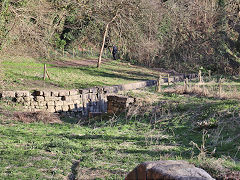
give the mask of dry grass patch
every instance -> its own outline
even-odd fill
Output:
[[[208,83],[207,83],[198,84],[186,86],[179,86],[181,85],[172,88],[168,88],[164,90],[165,93],[169,93],[184,94],[190,94],[208,97],[214,98],[229,99],[233,99],[240,100],[240,93],[237,89],[236,87],[230,86],[230,85],[220,89],[219,86],[215,86]]]
[[[78,170],[77,180],[78,179],[90,180],[97,179],[103,179],[111,174],[109,171],[101,169],[87,168],[81,168],[81,166]]]
[[[50,113],[44,112],[16,112],[13,114],[14,120],[19,121],[25,123],[31,123],[38,122],[49,123],[51,124],[56,123],[61,124],[62,122],[59,117],[58,115]]]

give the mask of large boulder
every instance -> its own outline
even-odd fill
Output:
[[[180,161],[168,160],[166,161],[146,162],[139,164],[134,170],[129,173],[125,179],[126,180],[213,180],[213,179],[207,172],[202,169],[198,168],[191,164],[185,161]]]

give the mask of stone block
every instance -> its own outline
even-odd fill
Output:
[[[63,101],[63,105],[73,105],[74,104],[73,101]]]
[[[51,91],[43,91],[43,96],[46,97],[50,97],[51,95]]]
[[[31,106],[35,106],[39,104],[37,103],[39,102],[33,101],[29,104],[31,104]]]
[[[48,101],[47,104],[47,106],[54,106],[55,104],[55,102],[53,101]]]
[[[55,101],[54,104],[55,102],[55,106],[63,106],[63,101]]]
[[[70,96],[64,96],[60,99],[63,101],[69,101],[67,102],[72,101],[72,97]]]
[[[73,103],[76,104],[81,104],[81,101],[79,100],[74,100]]]
[[[2,98],[15,98],[16,94],[15,91],[3,91],[2,94]]]
[[[27,97],[23,97],[24,101],[26,102],[30,102],[31,100],[31,99],[28,95]]]
[[[54,106],[48,106],[47,109],[47,111],[52,113],[56,112],[56,110]]]
[[[67,105],[63,105],[62,108],[63,111],[65,112],[69,111],[69,106]]]
[[[79,94],[79,90],[73,89],[75,90],[70,90],[69,92],[70,96],[78,95]]]
[[[56,97],[60,96],[59,95],[59,91],[51,91],[51,96]]]
[[[80,96],[79,95],[76,95],[72,96],[68,96],[72,98],[71,99],[72,101],[76,100],[80,100]]]
[[[73,104],[78,108],[82,108],[83,106],[83,104],[81,103],[76,103],[78,104]]]
[[[33,112],[41,112],[42,110],[37,108],[36,106],[32,111]]]
[[[31,103],[28,101],[27,103],[26,101],[22,104],[25,106],[31,106]]]
[[[30,101],[34,101],[34,96],[30,96],[29,95]]]
[[[16,97],[29,97],[30,96],[30,92],[28,91],[16,91]]]
[[[45,101],[60,101],[61,99],[61,97],[45,97],[45,99],[44,97]]]
[[[41,102],[39,101],[45,101],[45,98],[42,96],[37,96],[35,97],[35,101]]]
[[[69,105],[69,110],[71,110],[75,109],[75,107],[72,103],[72,105]]]
[[[18,97],[17,99],[16,97],[16,102],[19,103],[24,103],[24,101],[23,97]]]
[[[79,92],[81,94],[85,94],[89,93],[89,90],[87,89],[80,89]]]
[[[37,109],[43,110],[41,111],[46,110],[47,110],[47,106],[39,106],[40,107]]]
[[[55,105],[47,105],[47,106],[49,109],[54,108],[55,110]]]
[[[69,91],[67,90],[59,90],[59,96],[69,96]]]
[[[56,113],[57,112],[63,111],[62,110],[62,106],[55,106]]]
[[[98,88],[91,88],[90,90],[89,88],[89,93],[94,93],[94,94],[98,93]]]
[[[96,94],[103,94],[104,92],[104,88],[102,87],[98,87],[97,90]]]
[[[105,87],[104,88],[104,93],[117,93],[119,91],[119,87],[117,86],[107,86]]]
[[[43,106],[47,106],[47,102],[45,101],[40,101],[37,103],[39,104],[37,105],[42,107]]]

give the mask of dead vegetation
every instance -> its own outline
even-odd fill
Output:
[[[195,95],[209,97],[213,98],[230,99],[240,100],[240,94],[236,86],[228,85],[220,85],[217,83],[211,82],[213,83],[199,83],[185,86],[180,85],[173,88],[169,88],[164,90],[165,93],[187,94],[191,95]]]
[[[14,120],[19,121],[25,123],[44,122],[42,123],[48,124],[52,124],[54,123],[61,124],[62,122],[59,117],[58,115],[50,113],[44,112],[16,112],[12,114],[14,115],[13,116]]]

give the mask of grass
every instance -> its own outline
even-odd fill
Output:
[[[192,95],[184,95],[172,93],[155,93],[153,88],[143,90],[137,90],[125,93],[138,99],[138,103],[126,112],[118,116],[106,116],[99,118],[83,120],[68,117],[61,117],[62,124],[45,124],[43,122],[23,123],[16,120],[13,112],[23,109],[20,105],[14,106],[0,100],[0,178],[5,179],[94,179],[123,179],[129,171],[141,162],[170,159],[184,159],[206,170],[215,178],[220,177],[229,172],[240,172],[240,133],[240,102],[236,100],[227,100],[211,97],[203,97]],[[0,89],[8,90],[15,89],[27,90],[49,88],[62,88],[66,89],[81,88],[103,85],[114,85],[156,78],[158,73],[148,69],[134,66],[116,61],[108,61],[102,65],[102,69],[97,69],[91,64],[87,66],[77,66],[73,63],[84,63],[85,59],[62,59],[58,62],[54,61],[37,60],[24,57],[1,57],[2,85]],[[239,78],[227,78],[223,84],[223,91],[229,90],[228,85],[234,85],[238,89]],[[44,63],[47,63],[48,69],[51,79],[44,82],[42,76]],[[205,85],[216,90],[218,85],[209,83]]]
[[[54,89],[58,89],[87,88],[95,86],[116,85],[139,81],[151,79],[155,79],[158,72],[150,70],[146,68],[133,66],[126,63],[122,63],[119,61],[111,61],[109,60],[103,64],[101,68],[97,70],[96,66],[97,60],[91,60],[90,64],[88,60],[84,60],[80,58],[72,59],[66,58],[58,61],[54,61],[36,60],[32,58],[22,57],[11,57],[7,56],[5,57],[1,57],[1,65],[3,74],[2,79],[3,83],[0,89],[8,90],[17,89],[21,90],[32,89],[47,89],[51,88]],[[47,62],[48,71],[51,79],[49,80],[43,81],[43,64]],[[81,63],[85,64],[83,65],[89,64],[89,66],[83,66]]]
[[[214,177],[218,177],[227,172],[240,171],[240,141],[238,141],[240,129],[239,122],[239,109],[240,105],[239,101],[229,100],[222,100],[211,98],[192,96],[187,96],[165,93],[154,93],[152,89],[142,91],[132,91],[128,93],[138,98],[141,103],[134,106],[127,112],[117,116],[106,116],[99,118],[79,121],[73,118],[61,118],[63,124],[53,124],[33,123],[29,124],[13,121],[11,115],[5,116],[4,113],[0,114],[0,176],[4,179],[63,179],[76,177],[80,179],[122,179],[138,164],[145,161],[149,161],[169,159],[183,159],[205,169]],[[197,125],[205,121],[209,121],[216,124],[214,127],[210,126],[203,129]],[[9,112],[13,112],[14,108],[2,102],[1,107]],[[204,142],[202,140],[204,132],[205,136]],[[136,115],[131,112],[137,111]]]

